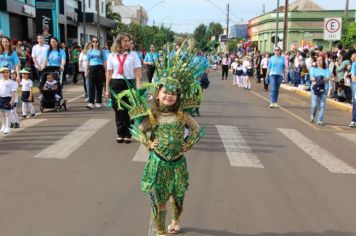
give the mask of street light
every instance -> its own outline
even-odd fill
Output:
[[[149,12],[154,8],[160,4],[164,3],[165,2],[167,1],[163,0],[161,1],[160,1],[154,4],[150,9],[145,12],[147,12],[147,16]],[[154,19],[153,21],[153,26],[154,24]]]

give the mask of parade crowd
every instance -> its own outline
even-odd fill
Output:
[[[18,90],[20,85],[22,93],[21,97],[23,118],[27,118],[27,108],[30,112],[30,117],[35,117],[35,110],[33,106],[33,81],[39,81],[42,88],[61,88],[67,83],[67,79],[70,75],[74,84],[78,82],[79,74],[84,81],[83,86],[85,94],[85,100],[89,109],[101,107],[103,103],[102,96],[109,96],[110,89],[116,92],[125,89],[125,85],[107,79],[109,70],[114,71],[126,60],[135,61],[135,65],[124,70],[124,76],[130,80],[135,78],[135,83],[140,84],[142,74],[141,67],[145,65],[149,82],[153,79],[155,71],[155,64],[162,56],[161,51],[156,51],[155,45],[151,45],[148,52],[141,51],[134,51],[134,44],[132,39],[128,44],[130,53],[120,61],[112,56],[112,41],[107,41],[104,45],[100,45],[99,39],[94,37],[82,47],[76,43],[68,45],[52,37],[47,45],[43,36],[37,35],[37,44],[33,45],[29,42],[12,40],[7,37],[1,37],[0,54],[0,68],[9,68],[9,79],[15,81],[14,89]],[[307,46],[291,51],[283,51],[277,46],[272,53],[261,53],[257,50],[241,47],[230,53],[221,55],[200,53],[214,68],[221,67],[222,75],[221,80],[227,80],[230,69],[232,72],[233,86],[240,87],[245,91],[250,91],[253,79],[262,84],[265,91],[271,90],[271,108],[278,108],[278,95],[280,84],[284,83],[311,92],[311,103],[310,122],[317,120],[318,125],[324,125],[325,104],[328,97],[341,102],[352,103],[355,111],[355,80],[352,75],[356,56],[354,47],[345,49],[340,43],[329,50],[325,51],[321,45],[311,48]],[[56,86],[57,81],[53,75],[55,82],[47,81],[47,74],[43,77],[43,71],[50,72],[60,72],[61,79]],[[10,127],[19,128],[19,120],[13,111],[13,117],[9,116]],[[208,73],[205,73],[202,79],[202,85],[205,89],[209,84],[207,77]],[[354,127],[356,120],[354,110],[350,127]],[[63,98],[60,91],[56,95],[57,102]],[[1,132],[9,133],[10,129],[5,125]],[[18,104],[17,96],[13,102],[15,111]],[[177,44],[172,53],[180,50],[180,45]],[[118,126],[122,125],[117,119]],[[109,88],[111,82],[113,86]]]
[[[324,118],[326,99],[330,98],[340,102],[353,103],[352,118],[349,127],[355,127],[356,123],[356,109],[355,101],[356,81],[355,77],[356,69],[356,51],[354,46],[346,49],[340,44],[339,44],[327,51],[323,51],[323,46],[315,46],[314,48],[304,47],[291,51],[282,51],[280,47],[275,47],[273,53],[266,52],[262,54],[257,50],[255,52],[245,48],[240,48],[229,54],[220,55],[211,57],[209,61],[213,61],[214,67],[221,66],[222,74],[221,79],[226,81],[231,68],[233,80],[233,86],[239,87],[246,91],[251,90],[251,80],[255,79],[257,83],[262,83],[265,91],[270,90],[270,108],[278,108],[278,94],[281,83],[285,83],[303,90],[311,92],[311,99],[310,122],[316,122],[320,126],[324,126]]]

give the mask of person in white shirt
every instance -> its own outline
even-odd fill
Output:
[[[237,64],[236,73],[235,71],[237,78],[237,82],[239,87],[244,87],[244,75],[243,64],[241,60],[238,60]]]
[[[33,90],[32,92],[33,83],[31,79],[29,77],[30,72],[27,70],[24,69],[20,71],[20,73],[22,76],[21,84],[22,88],[22,94],[21,98],[22,104],[22,112],[23,118],[27,118],[27,106],[30,110],[31,114],[31,118],[35,117],[35,110],[33,104]]]
[[[238,78],[236,72],[236,71],[238,64],[238,58],[235,58],[234,62],[231,64],[231,67],[233,71],[233,86],[237,86],[238,84]]]
[[[245,71],[244,84],[244,91],[249,91],[251,88],[251,79],[253,76],[253,62],[252,58],[248,57],[246,57],[243,63],[244,73]]]
[[[83,80],[84,80],[83,85],[84,85],[85,97],[86,98],[85,101],[88,102],[89,100],[89,80],[85,75],[85,73],[87,66],[88,63],[87,52],[92,49],[92,43],[90,42],[88,42],[85,46],[81,52],[79,56],[79,71],[82,76]]]
[[[268,91],[268,87],[269,83],[268,78],[266,81],[266,75],[268,68],[269,58],[269,54],[267,51],[265,54],[265,57],[261,60],[260,73],[261,74],[263,79],[264,79],[264,90],[267,91]]]
[[[108,99],[110,95],[110,91],[112,91],[116,94],[128,89],[127,81],[132,87],[136,86],[139,88],[141,87],[142,69],[142,65],[137,53],[129,49],[131,37],[128,33],[123,33],[118,35],[117,36],[112,47],[112,53],[108,56],[107,63],[106,89],[105,96]],[[131,134],[129,130],[131,124],[127,109],[119,110],[117,101],[113,95],[112,98],[112,106],[115,112],[115,116],[117,129],[117,142],[120,143],[124,142],[129,144],[131,141]]]
[[[14,103],[10,112],[11,124],[11,128],[19,128],[20,124],[19,123],[19,118],[17,113],[18,101],[18,97],[17,93],[19,84],[18,85],[17,78],[17,74],[15,70],[11,70],[11,74],[10,77],[12,81],[14,88],[15,90],[16,88],[16,93]]]
[[[49,47],[45,42],[44,38],[42,34],[38,34],[37,37],[38,44],[35,45],[32,49],[31,57],[32,57],[36,71],[37,80],[41,80],[40,79],[42,73],[40,72],[44,69],[43,66],[42,67],[44,61],[45,55],[46,52]]]
[[[227,80],[229,67],[230,65],[230,59],[228,55],[229,54],[225,54],[222,60],[222,64],[221,62],[222,68],[222,80],[225,80],[223,79]]]
[[[0,112],[1,128],[1,132],[5,134],[11,133],[10,132],[11,116],[10,112],[12,107],[13,106],[15,101],[16,89],[14,85],[14,84],[10,78],[10,68],[8,67],[1,67],[0,70],[1,76],[2,74],[2,78],[0,81]]]

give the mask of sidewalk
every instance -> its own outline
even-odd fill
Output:
[[[327,104],[337,108],[348,112],[352,112],[352,105],[348,103],[344,103],[336,101],[335,100],[331,98],[327,98]],[[281,88],[286,90],[297,94],[302,96],[310,98],[311,96],[310,91],[305,91],[300,88],[299,88],[285,84],[281,84]]]

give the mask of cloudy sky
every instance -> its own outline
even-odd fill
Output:
[[[245,22],[254,17],[262,14],[263,5],[265,5],[266,12],[270,11],[276,8],[277,4],[277,0],[123,0],[124,5],[141,5],[148,11],[149,19],[149,25],[156,24],[163,24],[167,26],[171,26],[174,31],[179,32],[193,32],[197,25],[201,23],[207,24],[212,21],[219,22],[225,26],[226,24],[226,7],[229,2],[230,6],[230,25],[236,23],[243,21]],[[327,10],[345,9],[345,0],[314,0],[317,4]],[[349,0],[349,9],[356,9],[356,0]],[[284,6],[284,0],[280,0],[280,4]],[[295,0],[289,0],[289,2],[293,2]]]

